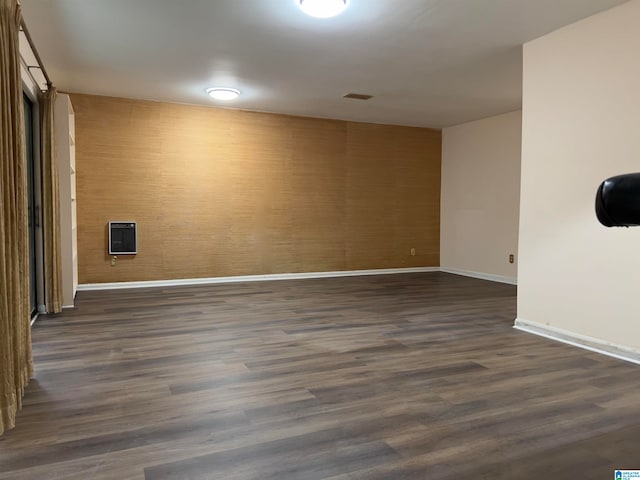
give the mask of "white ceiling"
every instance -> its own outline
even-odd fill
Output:
[[[522,59],[521,44],[555,29],[621,3],[626,0],[351,0],[344,14],[330,19],[315,19],[302,13],[294,0],[22,0],[23,15],[51,78],[60,90],[75,92],[196,104],[227,106],[235,108],[361,121],[435,127],[447,126],[517,109],[521,103]],[[215,102],[204,93],[209,86],[228,86],[240,89],[243,95],[232,103]],[[342,95],[349,92],[372,94],[374,98],[368,101],[342,99]]]

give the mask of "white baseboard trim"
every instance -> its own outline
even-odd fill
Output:
[[[594,352],[636,364],[640,364],[640,350],[607,342],[602,340],[546,325],[519,318],[516,318],[514,325],[515,329],[543,337]]]
[[[75,307],[75,305],[73,304],[71,305],[63,305],[62,308],[64,310],[70,309],[74,309]]]
[[[411,268],[401,268],[343,271],[293,273],[237,276],[166,280],[102,283],[82,284],[78,285],[78,291],[90,291],[158,287],[217,284],[247,282],[325,278],[359,276],[416,273],[435,272],[441,271],[439,267],[413,267]]]
[[[453,268],[449,268],[441,267],[440,269],[442,272],[465,276],[480,279],[496,282],[514,285],[517,285],[517,277],[512,277],[497,275],[465,270]]]

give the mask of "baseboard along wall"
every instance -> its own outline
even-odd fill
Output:
[[[640,351],[624,346],[618,345],[595,338],[569,331],[527,320],[521,318],[517,318],[514,324],[514,328],[521,331],[533,334],[549,339],[601,354],[640,365]]]
[[[78,291],[105,290],[136,288],[163,287],[175,286],[216,284],[267,281],[325,278],[358,276],[434,272],[440,271],[439,267],[413,267],[411,268],[379,269],[344,271],[292,273],[257,275],[199,278],[150,281],[121,282],[105,283],[82,284],[78,286]]]
[[[440,271],[448,273],[470,277],[480,279],[501,283],[509,284],[513,285],[517,285],[517,277],[511,277],[485,273],[481,272],[471,271],[453,268],[441,267]]]

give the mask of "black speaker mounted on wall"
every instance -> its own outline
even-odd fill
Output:
[[[619,227],[640,226],[640,173],[632,173],[612,177],[607,179],[598,187],[595,205],[597,217],[601,224],[607,227]]]

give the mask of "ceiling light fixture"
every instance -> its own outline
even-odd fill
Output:
[[[328,18],[333,17],[341,13],[347,6],[347,0],[298,0],[300,8],[308,15],[318,18]]]
[[[235,99],[240,95],[240,91],[236,89],[230,88],[225,88],[215,87],[213,88],[208,88],[206,91],[211,97],[217,100],[222,100],[226,101]]]

